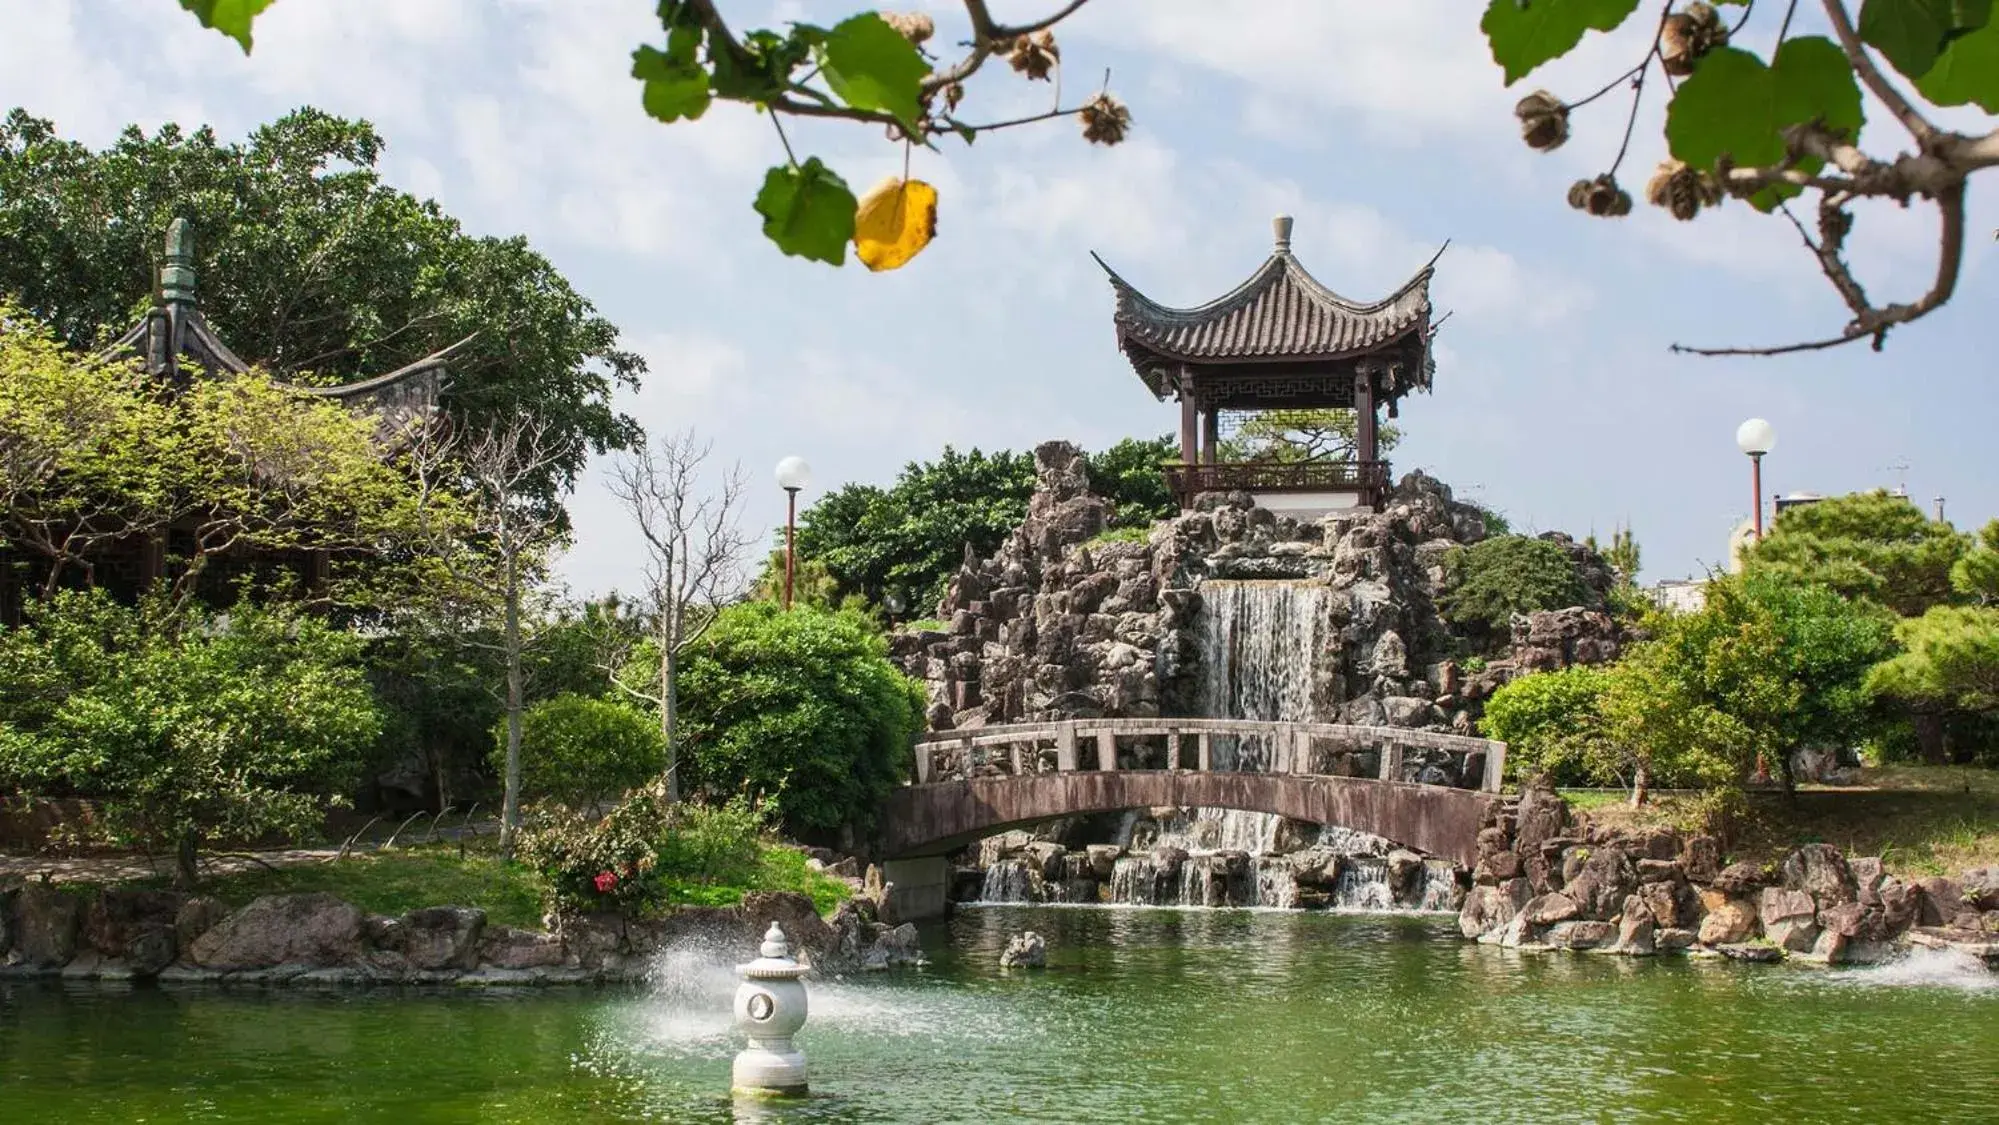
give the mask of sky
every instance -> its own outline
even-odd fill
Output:
[[[95,147],[126,125],[209,124],[231,139],[302,104],[376,123],[387,139],[384,178],[456,215],[473,234],[526,235],[649,361],[643,387],[616,402],[652,432],[696,432],[717,474],[738,465],[749,481],[746,527],[781,526],[785,501],[771,470],[786,454],[805,457],[815,478],[800,502],[848,481],[879,483],[947,446],[1022,449],[1059,437],[1092,449],[1177,428],[1177,407],[1152,399],[1115,347],[1112,292],[1091,251],[1156,300],[1186,306],[1223,294],[1269,255],[1273,215],[1295,216],[1294,253],[1320,281],[1356,301],[1384,297],[1449,241],[1432,286],[1441,328],[1434,392],[1404,401],[1394,471],[1426,470],[1530,532],[1635,530],[1648,581],[1699,574],[1723,560],[1729,531],[1751,511],[1749,467],[1733,443],[1738,423],[1761,415],[1779,434],[1763,474],[1770,493],[1904,486],[1927,508],[1940,495],[1960,528],[1999,516],[1999,448],[1991,441],[1999,172],[1975,181],[1963,278],[1953,303],[1870,352],[1865,345],[1777,358],[1696,358],[1668,353],[1669,344],[1772,345],[1835,334],[1846,312],[1787,223],[1734,202],[1687,224],[1643,203],[1642,184],[1664,151],[1656,89],[1640,116],[1620,178],[1639,200],[1627,219],[1592,219],[1566,206],[1567,184],[1602,170],[1618,146],[1628,100],[1616,93],[1579,112],[1571,142],[1543,155],[1521,144],[1511,106],[1538,85],[1572,98],[1599,86],[1643,55],[1640,19],[1508,88],[1484,46],[1473,0],[1096,0],[1058,28],[1070,99],[1105,82],[1133,111],[1130,139],[1113,149],[1087,144],[1069,119],[915,153],[911,170],[941,192],[937,242],[902,271],[879,274],[786,258],[764,239],[750,201],[782,149],[766,118],[720,103],[699,123],[658,124],[642,113],[629,52],[661,37],[649,0],[278,0],[257,24],[254,55],[200,26],[171,0],[0,0],[0,109],[20,105]],[[1862,206],[1853,259],[1877,302],[1915,299],[1935,271],[1934,211]],[[642,560],[598,463],[569,502],[578,534],[561,570],[578,596],[636,586]],[[902,169],[902,150],[865,125],[801,121],[788,127],[793,147],[823,157],[859,191]],[[970,84],[965,113],[998,119],[1050,108],[1053,91],[998,64]],[[802,19],[827,25],[859,8],[852,0],[725,0],[723,12],[737,29]],[[1892,154],[1907,140],[1870,99],[1864,147]],[[935,15],[944,44],[964,38],[964,14],[954,0],[911,1]],[[1054,0],[1000,0],[999,19],[1045,15]],[[1773,21],[1758,21],[1745,41],[1767,49]]]

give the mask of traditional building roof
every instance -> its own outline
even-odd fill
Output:
[[[153,308],[100,354],[100,358],[140,357],[152,379],[176,383],[197,371],[208,379],[246,374],[251,366],[226,345],[201,313],[196,299],[191,238],[186,219],[177,217],[170,225],[166,245],[166,263],[160,271],[160,294]],[[330,400],[354,410],[381,414],[385,432],[400,432],[408,419],[429,416],[435,411],[448,371],[448,360],[476,336],[468,337],[389,373],[346,384],[315,386],[276,381],[278,385],[296,393]]]
[[[1333,362],[1391,353],[1414,364],[1408,387],[1428,386],[1431,306],[1428,289],[1436,258],[1388,297],[1369,304],[1341,296],[1312,277],[1290,252],[1291,219],[1282,215],[1275,221],[1276,243],[1272,253],[1250,277],[1224,296],[1191,308],[1174,308],[1148,298],[1097,257],[1116,293],[1115,323],[1120,346],[1142,378],[1162,397],[1172,384],[1165,374],[1181,365],[1193,369],[1285,362]]]

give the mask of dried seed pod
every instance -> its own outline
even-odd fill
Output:
[[[946,104],[948,110],[955,110],[960,103],[964,95],[964,90],[962,84],[957,82],[952,82],[945,86],[943,90]]]
[[[1646,185],[1647,202],[1667,210],[1677,219],[1684,221],[1693,219],[1702,208],[1718,205],[1722,197],[1721,184],[1710,174],[1690,167],[1680,161],[1669,159],[1660,164]]]
[[[1716,48],[1727,45],[1729,38],[1728,30],[1715,8],[1702,0],[1695,0],[1681,12],[1669,15],[1662,26],[1659,43],[1662,67],[1670,75],[1682,77],[1691,74],[1697,61]]]
[[[1517,102],[1515,113],[1521,124],[1522,136],[1528,146],[1538,151],[1550,151],[1560,146],[1569,136],[1568,108],[1553,94],[1545,90],[1538,90]]]
[[[1059,50],[1051,30],[1044,30],[1016,39],[1011,46],[1009,60],[1013,69],[1031,80],[1048,80],[1053,69],[1059,61]]]
[[[1567,197],[1572,207],[1599,217],[1620,217],[1629,213],[1632,203],[1630,196],[1619,186],[1611,175],[1605,174],[1592,179],[1577,180],[1570,188]]]
[[[935,25],[931,17],[925,13],[881,12],[881,18],[911,43],[919,46],[935,35]]]
[[[1099,93],[1084,103],[1080,109],[1084,138],[1091,143],[1114,145],[1122,141],[1131,123],[1131,115],[1128,108],[1107,93]]]

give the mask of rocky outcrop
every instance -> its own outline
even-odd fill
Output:
[[[0,893],[0,977],[58,975],[87,979],[159,979],[171,982],[350,984],[387,983],[546,984],[647,979],[667,950],[693,945],[725,958],[753,949],[772,921],[782,925],[808,965],[825,975],[923,963],[916,928],[883,924],[866,898],[844,902],[830,920],[822,919],[807,896],[786,892],[750,893],[737,907],[687,907],[644,921],[592,916],[563,918],[550,933],[489,924],[483,909],[440,905],[396,916],[370,915],[354,905],[324,893],[264,896],[233,912],[215,900],[162,891],[113,888],[89,896],[36,882]]]
[[[362,954],[362,930],[366,915],[357,907],[325,892],[262,896],[194,940],[187,959],[198,967],[224,972],[294,965],[319,967],[352,964]]]
[[[1536,654],[1484,676],[1481,690],[1450,657],[1454,647],[1434,604],[1450,550],[1485,536],[1483,516],[1425,473],[1408,474],[1379,512],[1360,509],[1306,524],[1255,506],[1246,493],[1201,496],[1196,509],[1154,525],[1142,540],[1099,538],[1110,512],[1089,490],[1080,449],[1064,441],[1036,448],[1037,487],[1024,522],[991,558],[966,557],[938,609],[943,628],[898,633],[890,645],[905,671],[926,683],[932,729],[967,729],[991,724],[1084,717],[1147,717],[1203,713],[1200,626],[1207,580],[1290,579],[1325,591],[1326,619],[1322,661],[1311,671],[1316,711],[1344,722],[1470,731],[1482,695],[1520,669],[1545,665],[1552,650],[1566,663],[1615,656],[1609,619],[1596,610],[1529,619],[1520,638]]]
[[[1032,930],[1012,935],[999,957],[999,967],[1004,968],[1045,968],[1047,959],[1046,941],[1042,936]]]
[[[1537,787],[1499,809],[1481,835],[1474,887],[1459,914],[1460,931],[1470,939],[1517,948],[1586,950],[1637,955],[1681,950],[1751,962],[1796,958],[1835,963],[1866,963],[1885,960],[1910,945],[1958,949],[1999,968],[1999,908],[1999,889],[1989,868],[1968,872],[1956,880],[1934,877],[1908,883],[1885,871],[1878,857],[1847,858],[1829,844],[1805,844],[1769,867],[1742,862],[1724,865],[1714,838],[1655,831],[1631,836],[1572,819],[1558,794]]]
[[[989,560],[966,559],[940,608],[946,630],[900,634],[891,645],[907,671],[927,682],[933,729],[1075,717],[1145,717],[1203,712],[1200,615],[1212,609],[1202,591],[1208,579],[1291,579],[1326,592],[1328,634],[1311,676],[1316,711],[1338,721],[1471,732],[1485,697],[1522,672],[1614,659],[1621,639],[1592,577],[1611,573],[1594,551],[1552,534],[1574,553],[1592,604],[1517,618],[1514,648],[1472,674],[1450,657],[1457,647],[1433,605],[1451,550],[1484,537],[1483,515],[1455,499],[1444,484],[1420,472],[1406,476],[1381,511],[1342,512],[1308,525],[1255,507],[1246,493],[1202,496],[1196,510],[1156,524],[1143,541],[1077,541],[1073,534],[1091,522],[1074,516],[1086,486],[1073,446],[1052,442],[1036,451],[1041,483],[1023,528]]]

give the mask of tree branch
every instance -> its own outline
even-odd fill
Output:
[[[1946,303],[1954,292],[1961,268],[1965,224],[1964,191],[1962,183],[1942,193],[1936,200],[1940,213],[1940,248],[1938,268],[1930,289],[1918,300],[1874,309],[1839,254],[1852,219],[1842,210],[1845,200],[1833,195],[1821,202],[1821,238],[1815,246],[1799,227],[1808,246],[1812,246],[1824,270],[1856,316],[1837,337],[1775,347],[1703,348],[1672,344],[1673,352],[1706,356],[1737,355],[1769,356],[1836,347],[1862,339],[1871,339],[1873,350],[1881,351],[1888,329],[1917,320]]]

